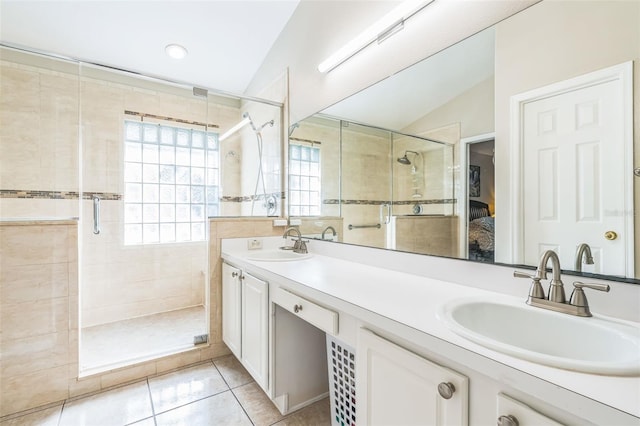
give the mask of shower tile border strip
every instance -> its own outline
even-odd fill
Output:
[[[0,198],[13,199],[39,199],[62,200],[78,200],[80,197],[80,193],[73,191],[22,190],[0,189]],[[325,199],[322,204],[331,205],[335,205],[339,204],[348,205],[380,205],[393,203],[394,205],[435,204],[453,204],[457,203],[457,199],[435,199],[396,201],[382,200],[331,199]],[[82,200],[90,200],[97,196],[102,200],[107,201],[119,201],[123,199],[123,194],[104,192],[86,192],[82,193]],[[220,197],[220,202],[234,202],[239,203],[257,200],[261,200],[265,198],[265,194],[260,194],[256,196],[252,195],[244,196],[224,196]],[[273,196],[277,199],[286,199],[285,192],[274,192],[267,194],[267,197]]]
[[[85,200],[90,200],[97,195],[101,200],[112,201],[117,201],[122,199],[122,194],[103,192],[85,192],[81,194],[75,191],[59,191],[37,190],[14,190],[0,189],[0,198],[15,199],[39,199],[62,200],[77,200],[81,198]]]
[[[381,200],[356,200],[346,199],[342,200],[338,199],[323,199],[323,204],[335,205],[339,204],[346,205],[381,205],[385,204],[402,205],[429,204],[433,205],[438,204],[453,204],[457,203],[457,199],[428,199],[399,201]]]
[[[0,189],[0,198],[15,199],[40,199],[63,200],[77,200],[81,197],[77,191],[57,191],[35,190],[16,190]],[[102,201],[119,201],[123,199],[123,195],[118,193],[98,192],[84,192],[81,199],[91,200],[97,195]],[[255,196],[226,196],[220,197],[220,202],[247,202],[255,200],[261,200],[266,197],[262,194]],[[277,198],[285,198],[282,192],[267,193],[267,197],[274,196]]]

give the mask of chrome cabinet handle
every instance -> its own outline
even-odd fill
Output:
[[[497,422],[497,426],[519,426],[519,423],[516,417],[512,415],[502,415],[498,418]]]
[[[100,234],[100,199],[98,196],[94,196],[93,199],[93,233],[97,235],[98,234]]]
[[[296,304],[295,306],[294,304],[294,311],[295,313],[299,313],[303,309],[302,305],[300,305]]]
[[[231,275],[233,278],[238,277],[239,273],[238,275],[238,272],[232,272]]]
[[[437,388],[439,393],[442,398],[446,399],[450,399],[452,398],[454,393],[455,393],[455,388],[453,384],[449,382],[441,382],[438,386]]]

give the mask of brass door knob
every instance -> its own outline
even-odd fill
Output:
[[[613,240],[617,239],[618,236],[616,232],[614,231],[606,231],[604,235],[605,239],[612,241]]]

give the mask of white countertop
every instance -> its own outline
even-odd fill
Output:
[[[389,319],[496,361],[617,409],[640,418],[640,377],[606,376],[576,372],[550,367],[517,358],[480,346],[452,332],[436,315],[440,306],[455,299],[472,297],[482,298],[493,302],[524,303],[524,299],[499,293],[363,264],[318,254],[304,260],[285,262],[252,261],[247,259],[246,243],[240,243],[234,240],[223,240],[222,257],[232,262],[248,264],[255,270],[274,274]],[[640,328],[639,324],[629,321],[615,320]]]

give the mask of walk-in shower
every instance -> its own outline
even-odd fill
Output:
[[[217,293],[210,290],[209,232],[210,218],[247,215],[249,200],[281,193],[281,104],[230,96],[70,59],[63,59],[0,45],[2,85],[13,93],[2,105],[2,113],[15,118],[2,121],[3,146],[12,142],[10,154],[0,158],[0,166],[9,172],[3,180],[3,216],[29,221],[45,217],[53,224],[63,219],[71,231],[65,234],[76,254],[69,255],[62,243],[53,253],[71,261],[64,271],[69,283],[68,320],[58,322],[68,324],[68,346],[63,346],[79,371],[74,377],[91,375],[208,345],[209,322],[218,320],[214,311],[211,317],[209,307]],[[219,135],[242,119],[247,119],[245,132],[239,137],[224,142],[222,156]],[[261,126],[253,123],[252,117],[260,117]]]

